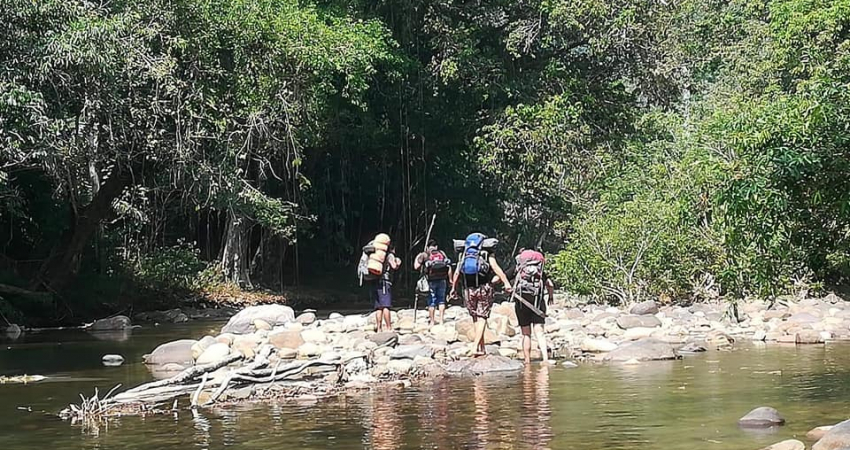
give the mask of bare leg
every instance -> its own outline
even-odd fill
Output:
[[[444,316],[446,305],[445,303],[441,303],[440,305],[439,303],[439,323],[442,324],[444,323]]]
[[[485,354],[484,336],[487,324],[487,320],[483,318],[480,318],[473,316],[473,319],[475,327],[475,338],[474,343],[476,347],[476,353],[481,354]]]
[[[526,365],[530,364],[531,344],[531,326],[521,326],[522,341],[522,345],[524,360]]]
[[[549,362],[547,345],[546,340],[545,329],[543,324],[534,324],[533,327],[537,338],[538,344],[539,349],[541,353],[543,363],[547,363]],[[529,338],[530,341],[530,335]]]
[[[430,306],[428,307],[429,315],[429,325],[433,325],[436,323],[435,320],[435,308]]]
[[[383,316],[385,323],[385,329],[388,331],[392,331],[393,329],[391,322],[391,312],[389,308],[385,308],[384,310],[383,308]]]
[[[383,311],[382,309],[376,309],[375,312],[376,331],[377,333],[381,332],[382,329]]]

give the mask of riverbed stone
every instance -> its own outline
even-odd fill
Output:
[[[830,430],[826,432],[822,438],[818,442],[813,445],[812,450],[842,450],[850,448],[850,419],[834,425]]]
[[[629,313],[633,315],[652,315],[656,314],[660,311],[656,302],[652,300],[641,302],[634,305],[630,308]]]
[[[624,316],[621,316],[616,319],[616,323],[619,328],[626,330],[639,327],[646,328],[653,328],[661,326],[661,322],[657,317],[649,315],[649,316],[628,315]]]
[[[3,333],[7,339],[15,340],[18,339],[22,334],[22,330],[20,326],[16,324],[9,324],[2,328]]]
[[[173,323],[184,323],[190,320],[189,316],[180,309],[179,308],[169,309],[170,310],[144,312],[134,315],[134,319],[139,322]]]
[[[289,348],[280,348],[277,353],[279,358],[285,360],[295,359],[298,355],[297,349]]]
[[[678,359],[680,356],[671,344],[652,338],[635,341],[621,346],[605,355],[604,359],[608,361],[622,362],[634,359],[640,361],[661,360]]]
[[[247,334],[256,331],[254,321],[259,319],[264,321],[273,327],[294,321],[295,317],[293,309],[288,306],[277,304],[270,304],[266,305],[251,306],[244,309],[231,318],[228,322],[222,329],[222,333]]]
[[[833,427],[832,424],[828,426],[820,426],[815,428],[806,433],[806,438],[815,441],[817,441],[823,438]]]
[[[787,322],[798,324],[812,324],[820,322],[820,318],[808,312],[802,312],[800,313],[794,314],[787,318]]]
[[[262,319],[255,319],[253,322],[254,327],[256,331],[264,331],[262,330],[268,331],[272,329],[272,326],[266,321]]]
[[[447,372],[451,374],[474,375],[478,375],[496,373],[513,372],[521,370],[524,365],[518,361],[498,355],[488,355],[480,358],[464,359],[451,362],[446,367]]]
[[[391,359],[414,359],[417,357],[431,358],[434,353],[433,349],[424,345],[399,345],[390,351],[388,354]]]
[[[316,321],[316,314],[312,312],[305,312],[296,317],[295,321],[303,325],[310,325]]]
[[[824,344],[824,339],[820,332],[812,330],[802,330],[797,334],[796,343],[801,344]]]
[[[113,317],[95,320],[88,329],[91,331],[111,331],[127,329],[132,327],[132,321],[126,316],[122,315],[118,315]]]
[[[399,337],[397,333],[393,332],[382,332],[378,333],[372,334],[367,337],[369,341],[373,342],[379,346],[386,346],[391,347],[397,344]]]
[[[320,329],[314,328],[307,328],[301,332],[301,336],[305,342],[322,343],[328,342],[328,339],[326,333]]]
[[[604,339],[587,338],[582,341],[580,346],[581,350],[587,352],[599,353],[600,352],[610,352],[614,350],[618,347],[617,344],[611,342]]]
[[[798,440],[790,439],[765,447],[760,450],[805,450],[805,444]]]
[[[740,427],[747,428],[767,428],[784,425],[786,420],[781,416],[777,410],[771,407],[758,407],[739,419],[738,424]]]
[[[413,366],[413,361],[409,359],[397,359],[395,360],[390,360],[386,365],[387,369],[392,373],[399,374],[405,374],[409,372]]]
[[[297,352],[299,357],[304,358],[309,358],[318,356],[322,354],[322,348],[314,342],[306,342],[297,348]]]
[[[145,363],[152,365],[160,365],[173,364],[185,367],[194,365],[194,359],[192,351],[192,346],[198,341],[190,339],[184,339],[166,343],[159,346],[149,355],[145,356]]]
[[[439,324],[431,327],[430,332],[434,337],[440,339],[444,340],[448,343],[456,342],[459,338],[458,333],[454,326],[449,324]]]
[[[230,354],[230,348],[227,344],[219,343],[215,343],[208,347],[199,357],[196,362],[197,365],[201,365],[213,363],[222,360]]]

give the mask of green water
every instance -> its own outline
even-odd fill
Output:
[[[126,341],[98,340],[82,332],[60,332],[27,336],[24,340],[0,342],[0,374],[44,374],[52,381],[28,385],[0,385],[0,449],[173,449],[372,448],[376,449],[427,448],[677,449],[756,449],[793,436],[805,441],[805,432],[816,426],[832,424],[850,417],[850,344],[807,347],[745,346],[730,352],[710,352],[676,361],[629,366],[584,365],[577,369],[535,367],[519,375],[470,379],[448,378],[426,382],[409,389],[385,388],[308,403],[285,402],[244,405],[205,410],[195,418],[190,411],[151,417],[123,417],[96,435],[57,419],[54,414],[81,393],[91,393],[94,386],[107,389],[118,383],[131,386],[150,379],[139,358],[160,342],[188,336],[199,337],[217,324],[196,324],[137,330]],[[771,432],[752,432],[738,429],[735,421],[752,408],[764,405],[777,407],[789,424]],[[102,368],[99,358],[106,353],[121,353],[128,361],[119,368]]]

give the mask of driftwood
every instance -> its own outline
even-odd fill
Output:
[[[168,379],[156,381],[144,384],[102,400],[105,405],[114,404],[148,404],[168,402],[183,396],[189,396],[191,408],[213,405],[227,390],[248,386],[264,386],[266,390],[276,383],[295,379],[310,367],[331,366],[340,369],[351,360],[365,357],[365,355],[359,355],[348,359],[295,361],[285,364],[279,362],[271,368],[269,359],[270,347],[261,350],[250,364],[233,369],[222,378],[210,376],[212,373],[245,358],[240,354],[232,354],[225,358],[213,363],[191,367]],[[207,402],[200,404],[201,393],[206,390],[213,390]]]

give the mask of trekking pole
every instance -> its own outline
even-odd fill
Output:
[[[434,225],[436,217],[436,212],[432,217],[430,225],[427,231],[426,236],[423,252],[426,252],[428,247],[428,242],[430,239],[430,235]],[[413,315],[414,323],[415,327],[417,313],[418,309],[418,299],[420,294],[416,288],[414,299],[414,317]]]

